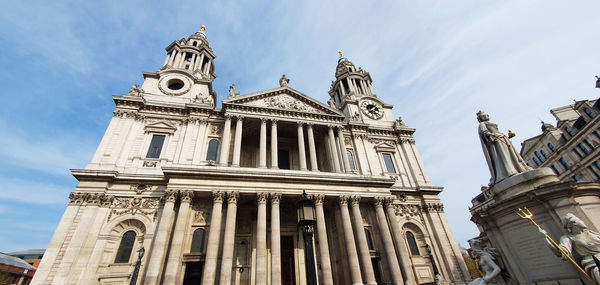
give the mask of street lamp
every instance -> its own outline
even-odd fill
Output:
[[[298,223],[303,233],[304,242],[307,280],[307,285],[317,285],[316,276],[316,269],[314,259],[313,237],[314,227],[316,223],[316,214],[314,202],[308,198],[305,191],[303,191],[302,197],[299,202],[297,211]]]
[[[436,282],[438,279],[439,272],[435,262],[434,256],[433,258],[431,247],[427,244],[426,245],[426,249],[430,258],[432,265],[435,278]]]
[[[143,247],[139,250],[137,251],[138,255],[138,259],[135,266],[134,271],[132,274],[131,280],[130,281],[130,285],[135,285],[137,282],[137,280],[139,272],[141,265],[141,261],[144,255],[145,251],[144,247]]]

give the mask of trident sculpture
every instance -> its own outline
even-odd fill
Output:
[[[569,253],[568,253],[562,248],[548,235],[546,231],[541,228],[533,219],[533,214],[525,206],[523,209],[519,208],[515,212],[520,218],[528,220],[542,233],[543,233],[548,241],[566,258],[582,273],[593,283],[591,284],[599,285],[578,263],[573,260]]]

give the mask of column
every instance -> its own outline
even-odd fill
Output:
[[[201,53],[200,58],[195,65],[194,71],[196,70],[200,70],[204,59],[204,54],[202,54]]]
[[[323,276],[323,285],[333,285],[332,271],[330,258],[328,244],[324,211],[323,206],[324,194],[318,194],[314,196],[315,208],[316,208],[317,228],[318,238],[321,263],[321,269]]]
[[[303,125],[302,121],[297,123],[297,128],[298,146],[299,154],[300,170],[307,170],[306,159],[303,130]]]
[[[172,66],[176,55],[176,50],[173,50],[170,55],[169,58],[169,60],[168,65]]]
[[[307,123],[308,142],[309,146],[309,154],[311,166],[311,171],[318,171],[318,166],[316,154],[316,153],[313,130],[313,124],[311,123]]]
[[[165,272],[164,284],[174,284],[181,268],[182,262],[181,263],[183,247],[182,247],[186,229],[187,227],[187,219],[189,214],[190,205],[194,191],[184,190],[179,192],[180,198],[180,205],[173,234],[173,238],[171,242],[171,246]]]
[[[214,285],[215,283],[217,259],[219,248],[219,243],[222,215],[222,204],[224,196],[224,193],[216,190],[213,194],[213,207],[211,217],[209,233],[204,267],[202,277],[202,285]]]
[[[280,216],[279,205],[281,197],[281,193],[272,193],[271,196],[271,284],[281,284],[281,258],[280,241],[281,237],[280,232]]]
[[[278,169],[278,141],[277,120],[272,119],[271,124],[271,168],[274,169]]]
[[[342,129],[340,126],[338,129],[338,138],[340,149],[341,154],[343,159],[342,160],[344,164],[344,168],[346,173],[351,172],[349,161],[346,151],[345,142],[345,140]]]
[[[262,192],[257,194],[258,209],[257,216],[257,242],[256,265],[256,285],[267,285],[267,265],[266,254],[267,256],[266,247],[266,206],[268,193]]]
[[[228,202],[226,219],[224,236],[222,258],[221,266],[220,279],[219,284],[224,285],[231,285],[231,280],[233,261],[234,246],[237,206],[239,192],[235,191],[228,193]]]
[[[234,143],[233,157],[232,164],[231,166],[235,167],[239,167],[240,161],[241,148],[242,134],[242,118],[243,117],[239,116],[237,118],[236,125]]]
[[[348,260],[352,283],[352,285],[363,285],[361,275],[361,271],[358,258],[357,251],[355,246],[355,242],[350,216],[347,205],[348,203],[348,196],[340,196],[339,199],[340,210],[342,218],[344,237],[346,245],[346,249],[348,254]]]
[[[375,197],[375,202],[374,204],[376,212],[378,223],[383,242],[385,252],[393,282],[393,284],[401,285],[404,284],[398,261],[391,234],[385,213],[383,209],[384,197]]]
[[[221,149],[219,159],[219,165],[226,166],[227,166],[228,162],[229,151],[230,137],[231,119],[231,115],[227,114],[226,113],[225,118],[224,128],[223,131],[221,145]]]
[[[395,242],[396,247],[398,251],[400,262],[401,269],[404,280],[404,285],[416,285],[415,277],[412,269],[411,262],[409,258],[409,254],[408,249],[406,245],[403,232],[397,220],[393,203],[394,199],[391,197],[385,200],[386,211],[389,218],[391,227]]]
[[[267,143],[266,139],[267,135],[266,124],[266,118],[261,118],[260,132],[259,153],[259,168],[266,168],[266,153]]]
[[[177,192],[173,190],[169,190],[165,191],[165,202],[156,234],[151,250],[146,272],[146,277],[143,284],[158,284],[163,268],[163,263],[167,249],[169,239],[171,232],[173,212],[174,212],[173,208],[177,196]]]
[[[332,125],[330,125],[328,130],[329,140],[333,162],[335,172],[340,173],[341,171],[340,166],[337,149]]]
[[[365,233],[364,228],[363,220],[360,211],[360,196],[351,196],[352,204],[352,213],[354,220],[354,224],[357,242],[358,249],[363,271],[365,275],[365,280],[367,285],[377,285],[375,278],[369,250]]]

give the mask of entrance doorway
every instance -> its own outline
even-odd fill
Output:
[[[281,236],[281,259],[282,265],[281,263],[282,269],[281,273],[282,275],[282,285],[295,285],[295,277],[294,246],[294,242],[292,236]]]

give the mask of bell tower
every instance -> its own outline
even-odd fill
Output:
[[[335,79],[332,83],[329,93],[331,97],[328,102],[330,106],[343,112],[349,121],[359,121],[363,123],[376,124],[388,124],[394,121],[393,115],[391,110],[392,105],[386,104],[377,98],[372,89],[372,79],[369,73],[359,68],[357,69],[351,61],[344,57],[342,51],[339,51],[339,60],[336,68]]]
[[[156,72],[143,72],[144,80],[141,89],[132,87],[135,92],[130,91],[130,95],[138,95],[149,101],[155,101],[184,104],[192,103],[214,107],[216,100],[216,94],[212,88],[212,83],[216,76],[213,63],[215,56],[207,40],[204,24],[199,31],[187,37],[173,42],[166,48],[167,55],[161,68]]]

